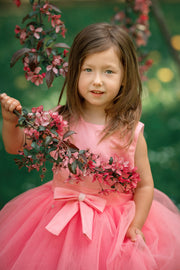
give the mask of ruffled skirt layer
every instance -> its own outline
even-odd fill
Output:
[[[155,191],[155,197],[147,220],[143,228],[143,232],[146,239],[146,244],[139,235],[136,242],[132,242],[124,236],[134,216],[135,210],[135,206],[129,195],[122,194],[117,196],[113,199],[106,197],[107,202],[104,209],[99,210],[97,206],[93,206],[92,198],[86,201],[83,194],[67,199],[54,199],[53,195],[52,182],[50,182],[41,186],[23,193],[8,203],[0,212],[0,270],[7,270],[85,270],[175,270],[180,270],[180,216],[178,211],[171,201],[161,192]],[[67,205],[72,213],[71,217],[66,210]],[[101,207],[104,201],[96,202]],[[86,230],[91,233],[86,235]],[[89,220],[89,215],[93,218]],[[63,224],[61,227],[61,220]]]

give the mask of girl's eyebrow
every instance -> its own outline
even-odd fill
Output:
[[[113,64],[113,63],[111,64],[105,64],[104,63],[103,68],[107,69],[108,68],[114,68],[117,66]],[[87,63],[83,63],[82,65],[83,67],[86,66],[90,67],[94,67],[95,64]]]

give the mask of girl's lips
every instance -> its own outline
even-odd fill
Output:
[[[93,90],[89,92],[93,93],[91,94],[97,95],[101,95],[105,92],[97,90]]]

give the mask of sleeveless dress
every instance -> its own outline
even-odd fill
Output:
[[[18,196],[5,205],[0,214],[0,270],[7,270],[128,270],[180,270],[180,216],[178,210],[168,197],[156,189],[151,209],[142,230],[146,239],[146,243],[139,235],[136,242],[131,241],[124,236],[135,214],[135,205],[132,194],[120,193],[112,193],[105,195],[99,193],[99,186],[97,182],[92,182],[88,177],[77,184],[65,182],[67,175],[65,170],[56,170],[54,174],[53,180]],[[74,143],[81,149],[89,149],[94,153],[100,153],[105,159],[118,154],[134,166],[134,154],[139,133],[143,131],[143,125],[140,121],[136,128],[133,141],[127,150],[122,150],[119,140],[115,135],[99,143],[99,137],[103,126],[88,123],[81,119],[78,124],[73,126],[73,130],[78,132],[73,137]]]

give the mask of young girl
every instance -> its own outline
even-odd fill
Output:
[[[101,23],[88,26],[77,35],[70,51],[68,72],[60,99],[60,101],[65,88],[67,95],[66,105],[61,107],[59,111],[69,123],[70,129],[76,131],[71,140],[80,149],[90,149],[91,153],[100,154],[103,161],[108,161],[110,157],[122,159],[129,162],[132,168],[137,166],[141,179],[134,191],[126,194],[120,186],[118,192],[100,193],[101,188],[97,180],[93,182],[91,176],[82,177],[82,182],[67,182],[68,173],[65,169],[55,170],[53,180],[41,186],[28,191],[9,202],[2,210],[0,216],[0,260],[1,270],[19,270],[23,269],[30,270],[61,270],[84,270],[180,270],[179,256],[180,252],[180,218],[178,210],[166,195],[154,189],[152,176],[148,159],[146,143],[143,134],[144,125],[139,121],[141,113],[141,87],[135,50],[132,42],[127,33],[118,26]],[[2,93],[1,100],[3,123],[3,140],[7,152],[15,154],[23,147],[25,140],[23,130],[16,127],[18,119],[13,113],[14,108],[21,113],[21,106],[19,101]]]

